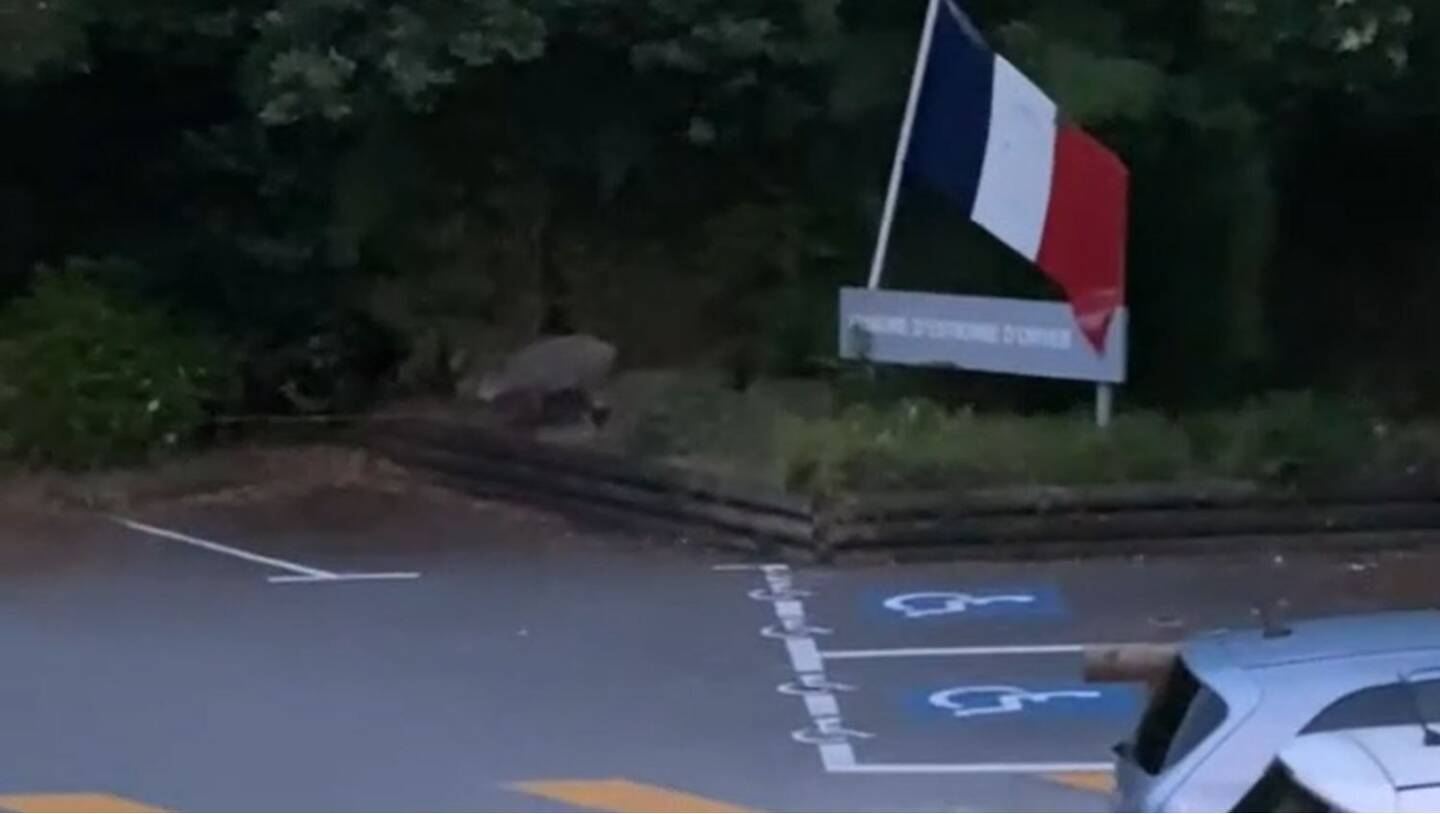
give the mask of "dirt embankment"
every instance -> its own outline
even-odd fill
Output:
[[[219,502],[250,500],[308,492],[318,488],[352,486],[385,489],[407,488],[419,485],[400,468],[360,450],[332,445],[308,445],[300,446],[254,446],[214,450],[150,467],[89,473],[19,472],[0,477],[0,510],[7,516],[24,514],[40,515],[71,511],[117,512],[159,502],[182,501]]]

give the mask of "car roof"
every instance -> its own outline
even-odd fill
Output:
[[[1193,646],[1219,646],[1236,665],[1246,668],[1260,668],[1292,663],[1366,657],[1385,654],[1440,650],[1440,609],[1356,615],[1299,622],[1288,625],[1288,635],[1269,638],[1259,629],[1223,631],[1199,638]]]
[[[1440,789],[1440,747],[1426,745],[1424,729],[1418,725],[1391,726],[1344,730],[1301,736],[1282,751],[1279,758],[1296,782],[1324,800],[1348,811],[1408,810],[1406,799],[1429,798]]]

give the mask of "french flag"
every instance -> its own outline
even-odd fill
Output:
[[[1015,66],[987,46],[972,23],[952,0],[934,0],[938,5],[922,86],[915,110],[906,169],[962,206],[975,222],[1035,264],[1063,289],[1083,334],[1097,351],[1103,352],[1109,323],[1124,304],[1129,185],[1128,168],[1110,151],[1075,125],[1062,121],[1056,104]]]

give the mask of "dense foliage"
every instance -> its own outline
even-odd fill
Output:
[[[201,334],[179,332],[158,312],[117,299],[79,276],[80,270],[73,267],[62,272],[43,272],[30,293],[13,301],[0,318],[0,369],[6,373],[0,393],[0,450],[26,461],[72,468],[146,459],[190,442],[201,427],[211,404],[230,396],[233,363]]]
[[[582,329],[615,339],[631,364],[722,364],[737,378],[820,370],[833,350],[834,287],[863,276],[923,10],[921,0],[410,0],[0,0],[0,100],[9,158],[0,172],[0,298],[25,292],[37,266],[83,255],[122,260],[98,284],[205,324],[244,356],[245,400],[260,409],[339,409],[361,404],[400,370],[410,383],[444,381],[435,371],[543,331]],[[1136,398],[1168,408],[1211,405],[1282,386],[1361,391],[1397,410],[1440,405],[1436,275],[1440,118],[1440,9],[1407,0],[966,0],[990,38],[1127,158],[1136,180],[1131,270]],[[918,189],[903,202],[893,267],[895,285],[1051,296],[1042,278]],[[1021,384],[985,385],[984,398],[1013,403],[1035,395]]]

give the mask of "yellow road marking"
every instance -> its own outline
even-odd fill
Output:
[[[1109,794],[1115,790],[1115,782],[1112,772],[1072,772],[1046,775],[1045,779],[1082,791]]]
[[[510,788],[529,794],[583,808],[612,812],[703,812],[744,812],[749,810],[734,805],[660,787],[636,783],[621,779],[601,780],[563,780],[531,781],[513,784]]]
[[[71,794],[41,794],[0,796],[0,808],[19,814],[49,814],[53,812],[93,812],[97,814],[159,812],[163,810],[117,796],[94,793],[75,793]]]

